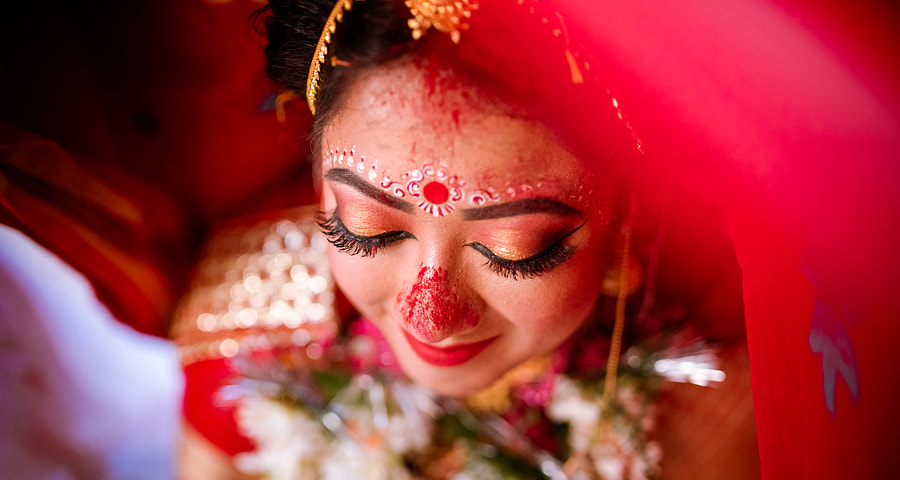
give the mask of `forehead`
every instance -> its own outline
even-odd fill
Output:
[[[427,165],[442,166],[451,174],[465,179],[468,183],[503,190],[522,184],[540,184],[563,193],[573,191],[584,176],[583,166],[550,129],[541,123],[527,118],[515,109],[490,97],[471,84],[460,80],[452,71],[408,58],[390,64],[371,68],[359,74],[349,88],[343,104],[331,124],[324,130],[322,150],[355,148],[356,152],[378,162],[378,168],[396,176]]]

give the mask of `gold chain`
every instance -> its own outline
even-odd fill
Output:
[[[621,265],[619,279],[619,289],[616,303],[614,328],[611,340],[609,356],[607,363],[604,390],[604,399],[608,404],[612,399],[615,392],[619,360],[621,352],[621,346],[625,320],[625,309],[629,292],[628,284],[630,245],[630,227],[627,221],[622,228],[622,242]]]

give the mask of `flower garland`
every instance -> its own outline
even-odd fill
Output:
[[[701,385],[724,380],[724,374],[716,368],[712,350],[684,332],[628,349],[622,358],[615,397],[607,401],[602,394],[603,366],[597,363],[596,340],[564,345],[552,359],[537,359],[513,370],[488,391],[466,400],[440,396],[402,376],[383,337],[365,320],[352,323],[349,334],[327,341],[325,352],[314,360],[291,348],[233,359],[241,377],[234,386],[240,395],[237,418],[240,430],[257,444],[257,450],[239,455],[234,461],[240,470],[272,480],[403,479],[510,479],[529,478],[566,479],[653,479],[660,474],[661,447],[647,438],[655,423],[654,401],[666,381],[687,381]]]

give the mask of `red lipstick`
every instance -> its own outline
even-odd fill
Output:
[[[461,344],[443,348],[436,347],[419,341],[411,334],[403,330],[405,336],[413,351],[425,362],[431,365],[441,367],[449,367],[459,365],[464,363],[476,356],[492,343],[497,338],[494,337],[478,342],[467,344]]]

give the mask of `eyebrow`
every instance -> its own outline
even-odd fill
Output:
[[[485,220],[531,214],[541,213],[560,216],[580,215],[582,212],[570,206],[553,199],[545,198],[529,198],[480,208],[462,209],[460,212],[465,221]]]
[[[385,205],[408,214],[414,213],[414,209],[413,205],[398,199],[385,193],[349,170],[341,168],[333,168],[324,174],[324,178],[335,182],[344,184],[354,188],[363,194]]]

